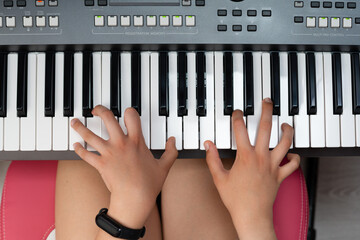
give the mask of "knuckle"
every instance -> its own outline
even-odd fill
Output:
[[[112,111],[108,110],[106,110],[103,112],[103,116],[104,120],[112,120],[114,117],[114,113],[113,115]]]
[[[284,137],[283,140],[283,144],[286,146],[291,146],[292,142],[292,139],[289,137]]]
[[[260,125],[260,130],[267,130],[265,131],[271,130],[272,126],[272,121],[271,121],[268,119],[263,119],[263,120]]]
[[[237,118],[233,120],[234,129],[235,128],[240,129],[242,126],[242,122],[241,118]]]
[[[87,129],[85,130],[84,131],[82,135],[84,139],[84,140],[88,140],[92,139],[93,135],[92,132],[91,132]]]

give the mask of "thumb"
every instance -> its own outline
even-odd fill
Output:
[[[225,178],[229,171],[225,169],[221,160],[217,149],[215,145],[210,141],[206,141],[204,144],[206,151],[206,161],[214,181],[215,185],[217,185],[219,181],[221,181]]]
[[[299,168],[300,162],[300,156],[297,154],[289,154],[291,153],[287,154],[287,158],[289,162],[284,165],[280,167],[278,175],[278,180],[280,183],[286,178]]]
[[[176,148],[175,142],[175,138],[174,137],[170,137],[167,142],[165,147],[165,151],[161,157],[160,160],[160,165],[168,172],[171,167],[175,161],[178,156],[178,152]]]

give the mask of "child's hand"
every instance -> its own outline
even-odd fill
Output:
[[[239,235],[240,239],[276,239],[272,224],[273,218],[272,212],[274,202],[281,182],[299,167],[300,159],[298,155],[287,153],[292,143],[293,135],[293,129],[287,124],[282,125],[283,134],[280,142],[274,150],[269,151],[269,145],[272,123],[272,112],[273,108],[270,98],[263,101],[261,118],[255,147],[251,146],[241,111],[235,111],[232,116],[237,145],[237,154],[236,159],[231,170],[224,169],[216,147],[213,143],[209,141],[205,142],[205,149],[207,149],[207,154],[206,159],[214,181],[222,200],[229,211]],[[286,155],[290,162],[280,167],[280,164]]]
[[[109,134],[110,139],[107,141],[97,136],[83,125],[80,121],[74,119],[71,124],[74,129],[79,133],[84,140],[100,153],[100,155],[87,151],[78,143],[74,144],[75,152],[84,160],[98,170],[111,194],[111,200],[108,214],[129,228],[141,228],[154,207],[157,196],[161,190],[170,168],[177,157],[178,153],[175,146],[175,138],[170,138],[166,145],[166,150],[161,159],[155,159],[151,152],[147,147],[142,132],[141,123],[138,113],[133,109],[126,109],[124,117],[125,123],[128,133],[126,136],[111,111],[102,106],[96,106],[91,113],[95,116],[99,116],[104,122]]]

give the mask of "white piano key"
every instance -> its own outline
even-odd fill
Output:
[[[169,55],[169,116],[167,119],[167,138],[175,137],[176,141],[176,147],[178,150],[182,150],[182,117],[178,117],[178,85],[177,52],[170,52]]]
[[[307,114],[307,108],[306,75],[306,60],[305,53],[298,53],[298,72],[299,106],[299,114],[294,116],[294,123],[295,131],[294,135],[295,139],[295,148],[306,148],[310,146],[309,117]]]
[[[293,126],[293,117],[289,115],[289,89],[288,82],[289,84],[288,73],[289,69],[288,68],[288,55],[286,52],[282,52],[279,54],[280,60],[280,97],[280,111],[278,127],[279,138],[280,140],[282,136],[282,132],[281,128],[282,124],[286,123],[290,125],[291,126]]]
[[[151,53],[151,92],[151,142],[150,140],[151,145],[151,149],[156,150],[161,150],[165,149],[166,139],[166,116],[159,116],[159,53]]]
[[[218,149],[229,149],[231,146],[231,139],[230,135],[231,131],[230,124],[230,116],[224,115],[224,80],[223,57],[223,52],[215,52],[215,97],[215,131],[216,145]]]
[[[63,107],[64,99],[64,53],[60,52],[56,53],[55,60],[55,115],[53,118],[53,150],[58,151],[63,151],[68,150],[68,142],[69,122],[68,117],[64,117]]]
[[[4,118],[0,118],[0,151],[3,151],[4,147],[4,124],[3,126],[4,122]]]
[[[270,57],[270,53],[263,53],[262,56],[262,67],[263,87],[263,98],[271,98],[271,87],[272,89],[271,80],[271,71],[270,66],[271,68]],[[272,126],[270,140],[269,147],[271,148],[275,148],[278,143],[278,128],[279,130],[278,123],[278,116],[273,114],[272,119]]]
[[[254,83],[254,115],[251,115],[247,116],[247,128],[249,136],[250,142],[253,146],[255,146],[257,135],[258,128],[261,116],[262,108],[262,64],[262,53],[260,52],[254,52],[253,55],[253,61]]]
[[[340,117],[341,131],[341,147],[355,147],[355,117],[352,110],[352,87],[351,64],[351,59],[349,53],[341,53],[342,85],[343,107],[343,113]]]
[[[206,117],[200,117],[200,149],[204,151],[204,142],[208,140],[215,142],[215,107],[214,109],[215,104],[214,99],[215,99],[214,80],[214,52],[205,52],[206,66],[206,72],[205,76],[206,86]]]
[[[101,52],[97,52],[93,53],[93,84],[92,88],[93,94],[93,107],[97,106],[97,105],[101,104],[101,77],[102,79],[101,71],[102,65]],[[101,136],[101,124],[102,126],[101,118],[97,116],[94,116],[90,118],[86,118],[86,125],[88,129],[98,136]],[[87,149],[87,150],[94,151],[95,149],[91,146],[88,144],[86,145]]]
[[[196,54],[193,52],[187,54],[188,86],[187,85],[188,95],[188,102],[187,100],[188,108],[188,115],[183,117],[184,125],[184,149],[199,149],[199,118],[196,114],[196,102],[197,104],[196,96]]]
[[[44,100],[45,92],[45,74],[46,58],[45,53],[39,53],[37,57],[37,110],[36,108],[37,114],[37,120],[36,122],[37,126],[36,131],[36,149],[39,151],[50,151],[52,147],[52,117],[45,117],[45,110],[44,106],[45,104]]]
[[[313,148],[321,148],[325,147],[325,124],[324,93],[324,89],[323,66],[323,55],[320,51],[320,53],[315,53],[315,57],[316,79],[316,87],[317,109],[317,113],[314,115],[310,115],[310,146]]]
[[[21,128],[20,137],[20,149],[23,151],[35,151],[36,135],[36,77],[37,61],[37,57],[36,53],[28,53],[28,62],[27,77],[28,75],[27,84],[27,116],[20,119]]]
[[[69,123],[70,125],[72,119],[76,118],[80,120],[85,126],[85,119],[82,115],[82,94],[83,88],[82,90],[83,76],[83,54],[81,53],[75,53],[74,56],[74,117],[70,117],[69,119]],[[73,145],[74,143],[78,142],[83,146],[85,146],[84,140],[81,137],[72,127],[70,127],[69,134],[69,148],[70,150],[74,150]]]
[[[119,119],[120,126],[121,126],[125,134],[127,134],[127,130],[124,121],[124,114],[126,109],[132,106],[131,103],[131,53],[122,53],[121,56],[121,116]]]
[[[335,115],[333,111],[333,88],[332,65],[332,57],[331,53],[323,53],[324,67],[324,79],[325,107],[325,129],[326,143],[326,147],[340,147],[340,119],[339,115]]]
[[[234,52],[236,53],[233,53],[233,72],[234,70],[233,79],[234,77],[233,85],[233,89],[234,89],[233,93],[234,101],[233,99],[234,110],[240,110],[244,111],[244,83],[243,62],[243,54],[238,52]],[[236,140],[234,129],[235,128],[231,127],[232,131],[232,149],[235,150],[237,149]],[[246,117],[244,117],[245,125],[246,123]]]
[[[105,107],[109,109],[110,109],[110,81],[111,61],[111,53],[109,52],[102,52],[102,79],[101,92],[102,90],[101,97],[101,104]],[[109,138],[109,135],[107,130],[103,121],[101,121],[101,137],[106,140],[110,139]]]
[[[8,56],[8,68],[7,91],[7,116],[4,120],[4,151],[18,151],[20,147],[20,143],[19,139],[20,135],[20,118],[17,117],[17,77],[18,55],[15,53],[10,53]]]
[[[149,149],[150,147],[150,53],[148,52],[142,52],[141,55],[141,118],[140,116],[141,122],[142,130],[145,141],[146,144]]]

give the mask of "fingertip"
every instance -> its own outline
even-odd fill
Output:
[[[71,120],[71,127],[75,127],[74,126],[78,120],[79,119],[75,118]]]
[[[210,147],[209,145],[209,141],[205,141],[204,144],[205,151],[208,151]]]
[[[243,117],[243,112],[244,111],[240,110],[236,109],[238,110],[233,111],[232,115],[233,119],[234,117],[237,118]]]
[[[270,99],[272,98],[265,98],[263,101],[264,103],[269,104],[273,104],[272,100]]]
[[[76,151],[76,150],[78,147],[79,143],[77,142],[73,144],[73,147],[75,151]]]

